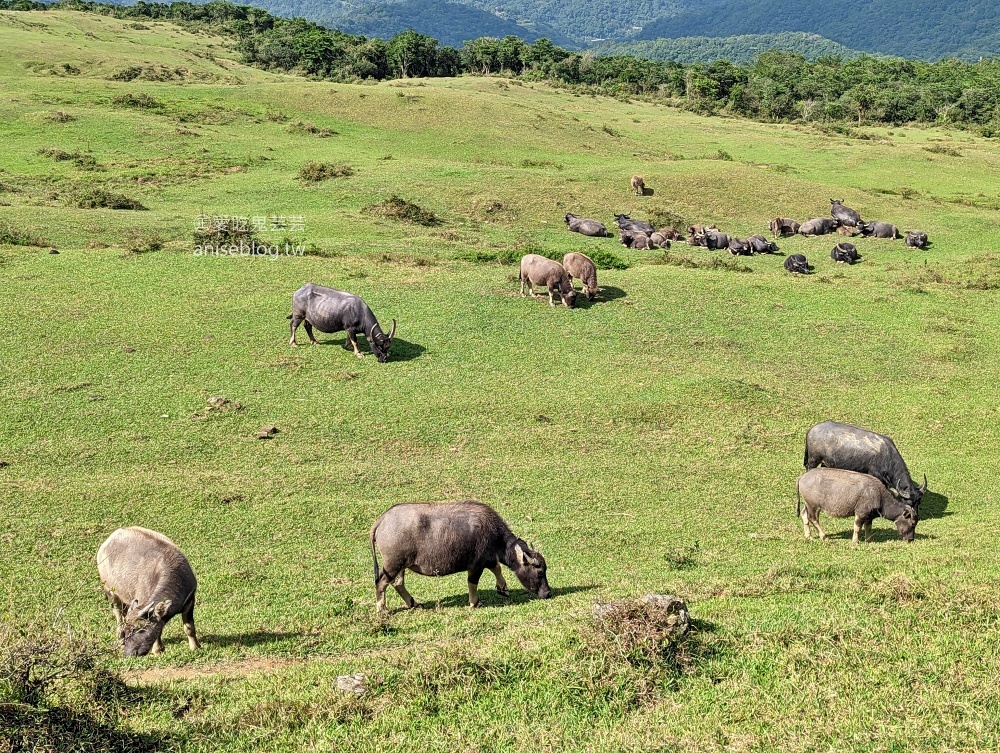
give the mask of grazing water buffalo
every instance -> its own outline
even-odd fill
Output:
[[[847,242],[840,242],[831,250],[831,258],[838,263],[852,264],[858,261],[860,257],[854,244]]]
[[[858,212],[853,209],[843,205],[842,200],[836,200],[830,199],[831,203],[831,215],[835,218],[839,220],[841,224],[856,227],[861,223],[861,218]]]
[[[567,213],[564,217],[570,231],[579,233],[586,236],[595,237],[608,237],[609,234],[605,225],[597,220],[581,218],[575,215]]]
[[[637,231],[649,235],[655,232],[655,228],[648,222],[633,220],[626,214],[615,214],[615,220],[620,230]]]
[[[794,254],[787,257],[784,262],[784,268],[788,271],[795,274],[810,274],[810,269],[806,257],[801,254]]]
[[[180,613],[191,650],[201,648],[196,636],[193,614],[197,582],[189,562],[175,544],[164,535],[141,527],[118,528],[103,542],[97,553],[98,570],[103,588],[116,617],[118,633],[126,657],[143,656],[151,652],[160,653],[164,650],[161,636],[165,623]]]
[[[546,563],[544,557],[511,532],[508,526],[491,507],[476,501],[457,502],[399,504],[384,512],[371,528],[370,537],[375,580],[377,611],[385,611],[385,590],[391,583],[409,609],[418,605],[405,587],[404,579],[407,568],[420,575],[443,576],[467,570],[470,608],[479,606],[478,583],[484,570],[489,569],[496,577],[497,591],[503,597],[509,594],[500,567],[501,563],[510,568],[526,590],[545,600],[552,595],[546,577]],[[376,549],[383,559],[380,569]]]
[[[636,175],[631,178],[631,187],[633,192],[637,195],[643,195],[645,188],[643,179],[640,175]]]
[[[711,250],[715,250],[728,249],[730,242],[730,236],[716,230],[708,230],[702,238],[701,245]]]
[[[824,218],[811,218],[799,226],[799,234],[806,236],[813,236],[826,234],[834,232],[839,226],[840,221],[836,219]]]
[[[818,513],[821,511],[832,517],[843,518],[854,516],[853,543],[858,544],[860,531],[864,527],[866,543],[871,537],[871,525],[874,518],[881,517],[893,521],[901,538],[908,542],[913,542],[918,516],[914,508],[896,499],[879,480],[870,475],[842,469],[816,468],[800,476],[797,481],[797,513],[802,519],[805,537],[810,538],[810,524],[814,527],[823,541],[826,537],[818,522]]]
[[[598,291],[596,266],[592,259],[581,253],[571,252],[564,255],[562,262],[564,268],[569,276],[572,284],[573,278],[580,279],[583,284],[588,300],[594,300]]]
[[[917,230],[907,231],[905,238],[905,242],[907,247],[922,249],[928,245],[928,237],[925,232]]]
[[[749,241],[750,240],[732,237],[729,241],[728,246],[729,253],[734,256],[739,255],[753,255],[753,249]]]
[[[773,254],[779,252],[779,247],[773,242],[769,241],[763,236],[759,234],[754,234],[747,239],[754,253],[761,254]]]
[[[290,346],[296,347],[296,329],[303,322],[310,341],[313,345],[319,345],[313,334],[313,328],[327,334],[345,331],[356,356],[364,358],[358,347],[357,336],[360,332],[365,334],[369,346],[379,363],[384,363],[388,358],[396,328],[396,320],[392,319],[392,326],[388,336],[383,332],[376,318],[365,301],[356,295],[311,283],[307,283],[293,294],[292,303]]]
[[[926,475],[923,485],[918,487],[913,481],[905,463],[891,438],[851,425],[827,420],[808,429],[805,446],[804,467],[808,470],[823,466],[854,471],[871,475],[878,479],[888,488],[895,491],[903,501],[917,507],[927,488]]]
[[[547,288],[549,295],[550,306],[554,306],[553,294],[558,293],[563,304],[568,308],[573,308],[576,295],[571,279],[561,264],[545,257],[535,254],[528,254],[521,258],[519,278],[522,298],[525,294],[525,284],[529,293],[534,297],[533,285],[543,286]]]
[[[774,237],[779,237],[787,235],[793,235],[799,233],[800,228],[800,224],[791,218],[778,217],[770,221],[769,227]]]
[[[888,223],[878,221],[862,222],[858,227],[862,236],[867,237],[873,237],[883,239],[893,239],[901,237],[896,226]]]

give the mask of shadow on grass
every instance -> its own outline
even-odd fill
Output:
[[[894,526],[888,520],[889,526],[877,527],[877,523],[873,524],[871,538],[867,543],[874,544],[901,540]],[[853,530],[847,530],[834,533],[827,533],[827,540],[835,539],[851,541],[853,537]],[[935,539],[936,536],[920,533],[918,523],[918,527],[914,534],[914,542]],[[864,539],[864,533],[862,532],[859,539],[859,546],[864,546],[866,543]]]
[[[421,356],[427,349],[423,346],[395,337],[392,342],[391,352],[387,362],[397,361],[401,362],[413,360]],[[338,345],[348,351],[354,351],[345,334],[342,338],[319,340],[319,346],[331,346]],[[374,357],[364,338],[359,336],[358,340],[359,348],[366,358]]]
[[[286,641],[297,641],[303,637],[301,633],[255,631],[257,632],[220,635],[209,634],[205,636],[199,635],[199,639],[208,646],[227,647],[235,646],[248,647],[280,643]],[[186,638],[180,637],[177,642],[186,644]]]
[[[7,741],[12,743],[12,750],[83,750],[101,752],[129,753],[173,749],[165,738],[149,734],[121,731],[115,725],[104,722],[87,713],[59,707],[42,710],[26,705],[0,704],[0,729]]]
[[[479,587],[480,608],[488,608],[501,607],[511,604],[522,604],[537,600],[538,597],[509,581],[510,597],[506,599],[497,593],[494,587],[485,587],[481,582]],[[468,607],[468,591],[443,598],[436,601],[421,602],[421,607],[426,609],[443,608]],[[596,589],[597,585],[571,586],[551,589],[553,598]],[[420,598],[414,595],[419,603]]]
[[[919,508],[919,516],[921,520],[939,518],[949,516],[955,514],[951,512],[947,512],[948,498],[941,494],[928,491],[922,497]]]
[[[583,292],[579,291],[576,299],[575,308],[585,309],[605,303],[617,300],[626,297],[627,294],[622,289],[612,286],[599,286],[600,290],[596,297],[593,301],[588,300]]]

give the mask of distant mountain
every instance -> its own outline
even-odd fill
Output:
[[[861,53],[818,35],[799,32],[784,32],[775,34],[744,35],[725,37],[693,37],[598,44],[591,49],[597,55],[626,55],[653,60],[684,63],[701,62],[712,62],[721,59],[740,64],[749,62],[758,55],[769,50],[777,50],[796,53],[811,61],[824,56],[855,57]]]
[[[354,9],[347,15],[316,20],[348,33],[374,37],[388,38],[409,28],[437,39],[441,44],[459,47],[466,41],[486,36],[500,38],[509,35],[517,36],[529,42],[547,36],[555,45],[576,50],[581,46],[576,40],[537,21],[527,21],[522,25],[512,20],[503,18],[470,5],[440,0],[406,0],[402,2],[373,4]]]
[[[724,37],[741,34],[758,34],[793,31],[818,34],[853,49],[867,52],[930,60],[951,56],[973,59],[1000,55],[1000,4],[990,0],[838,0],[835,4],[806,0],[727,0],[688,9],[645,26],[638,36],[642,39],[674,38],[696,36]]]

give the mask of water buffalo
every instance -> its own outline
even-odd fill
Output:
[[[788,271],[795,274],[810,274],[810,269],[806,257],[801,254],[794,254],[787,257],[784,262],[784,268]]]
[[[870,475],[842,469],[816,468],[800,476],[797,481],[797,513],[802,519],[805,537],[810,538],[810,524],[817,530],[822,541],[827,537],[818,524],[818,515],[821,511],[832,517],[843,518],[854,516],[853,544],[858,544],[860,530],[865,529],[865,541],[870,541],[872,521],[879,516],[894,522],[901,538],[909,543],[913,541],[918,518],[916,510],[911,506],[896,499],[879,480]]]
[[[573,278],[581,279],[588,299],[593,301],[599,291],[597,283],[597,273],[596,266],[592,259],[581,253],[571,252],[564,255],[562,264],[572,282]]]
[[[917,230],[907,231],[905,238],[906,247],[922,249],[928,245],[928,238],[925,232]]]
[[[615,220],[620,230],[624,230],[637,231],[649,235],[655,232],[655,228],[648,222],[633,220],[626,214],[615,214]]]
[[[193,614],[197,582],[190,564],[177,546],[165,535],[140,527],[116,529],[102,544],[97,553],[97,564],[102,586],[116,617],[118,633],[126,657],[144,656],[151,651],[155,654],[164,651],[161,636],[165,623],[177,614],[181,615],[189,646],[192,650],[201,648],[196,636]]]
[[[631,187],[633,192],[638,196],[643,195],[645,190],[644,182],[642,176],[636,175],[631,178]]]
[[[811,218],[799,226],[799,234],[806,236],[813,236],[826,234],[834,232],[839,226],[841,222],[837,219],[821,218]]]
[[[839,225],[836,229],[836,233],[844,237],[853,237],[858,233],[857,228],[851,226],[843,225]]]
[[[730,242],[730,236],[716,230],[708,230],[702,238],[701,245],[711,250],[717,250],[728,249]]]
[[[853,209],[843,205],[842,200],[836,200],[830,199],[831,203],[831,215],[835,218],[839,220],[842,225],[857,226],[861,223],[861,218],[858,212]]]
[[[296,329],[303,322],[310,341],[313,345],[319,345],[313,334],[313,328],[327,334],[345,331],[356,356],[364,358],[358,347],[357,334],[364,333],[369,346],[379,363],[383,363],[388,359],[396,327],[396,320],[392,319],[392,326],[388,336],[383,332],[376,318],[365,301],[356,295],[311,283],[307,283],[293,294],[292,303],[290,346],[296,347]]]
[[[654,245],[662,249],[669,249],[671,245],[670,240],[664,235],[659,230],[649,236],[650,242]]]
[[[570,231],[579,233],[586,236],[595,237],[608,237],[609,234],[605,225],[597,220],[581,218],[575,215],[567,213],[564,217]]]
[[[854,471],[872,475],[897,494],[905,502],[917,507],[927,488],[926,475],[923,485],[918,487],[913,481],[905,463],[891,438],[852,425],[831,421],[826,421],[815,425],[808,430],[805,444],[804,467],[808,470],[823,466]]]
[[[901,237],[896,226],[888,223],[878,221],[862,222],[858,227],[862,236],[867,237],[873,237],[883,239],[895,239]]]
[[[535,254],[528,254],[521,258],[519,278],[522,298],[525,294],[525,284],[529,293],[534,297],[533,285],[543,286],[547,288],[549,295],[550,306],[554,306],[553,294],[558,293],[563,304],[568,308],[573,308],[576,295],[571,279],[561,264],[545,257]]]
[[[831,251],[831,258],[835,261],[839,263],[853,264],[858,261],[860,257],[854,244],[847,242],[840,242]]]
[[[779,247],[773,242],[768,240],[763,236],[759,234],[754,234],[747,239],[754,253],[761,254],[773,254],[779,252]]]
[[[501,563],[512,570],[525,589],[545,600],[552,595],[546,577],[546,563],[543,556],[511,532],[508,526],[491,507],[476,501],[400,504],[390,508],[377,519],[370,532],[378,612],[386,611],[385,590],[391,583],[409,609],[418,605],[405,587],[404,579],[407,568],[420,575],[443,576],[467,570],[470,608],[479,606],[478,583],[484,570],[489,569],[496,577],[497,591],[501,596],[508,596],[508,589],[500,568]],[[380,569],[376,549],[383,559]]]
[[[665,237],[669,241],[683,240],[683,236],[677,228],[673,227],[666,227],[656,230],[657,233]]]
[[[728,247],[729,253],[734,256],[739,255],[753,255],[753,249],[749,240],[734,237],[729,239]]]
[[[650,235],[640,231],[628,230],[620,230],[620,242],[628,248],[643,250],[649,250],[655,247]]]
[[[779,237],[787,235],[793,235],[799,233],[800,228],[800,224],[791,218],[778,217],[770,221],[769,227],[774,237]]]

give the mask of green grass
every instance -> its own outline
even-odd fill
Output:
[[[2,155],[0,223],[60,249],[0,244],[0,550],[1,618],[64,624],[110,646],[113,619],[100,590],[93,554],[114,527],[141,524],[167,533],[185,550],[199,578],[199,653],[188,652],[179,623],[167,625],[164,656],[111,662],[135,691],[113,722],[118,731],[189,750],[699,750],[993,750],[1000,746],[996,492],[1000,234],[996,220],[1000,146],[965,134],[928,130],[870,131],[876,141],[686,113],[476,78],[357,86],[311,82],[240,68],[216,41],[162,23],[131,31],[115,20],[64,12],[0,15],[0,28],[18,27],[0,55]],[[409,578],[409,589],[429,608],[376,620],[367,535],[374,517],[397,501],[483,499],[546,555],[555,598],[500,600],[487,573],[481,584],[484,609],[469,611],[464,578]],[[803,540],[793,493],[807,427],[831,417],[891,434],[915,474],[927,473],[931,490],[915,544],[903,545],[883,520],[871,546],[850,547],[850,521],[828,521],[829,544]],[[856,239],[864,263],[845,269],[829,260],[830,238],[779,240],[783,253],[806,252],[817,274],[793,279],[773,256],[738,260],[750,273],[734,274],[724,254],[676,246],[700,266],[655,263],[661,255],[566,232],[566,211],[613,222],[613,212],[675,216],[741,235],[764,231],[770,217],[825,215],[831,198],[842,198],[868,216],[927,231],[934,246],[918,253],[897,242]],[[592,604],[651,592],[684,597],[699,628],[680,667],[639,666],[593,653]],[[322,347],[288,349],[287,315],[292,291],[309,280],[362,294],[382,321],[399,320],[394,357],[384,366],[342,350],[343,334],[320,337]],[[610,251],[630,265],[598,275],[606,294],[571,311],[517,296],[516,267],[497,261],[535,252]],[[196,219],[220,215],[301,217],[305,226],[257,233],[308,245],[310,255],[248,258],[194,256]],[[220,75],[197,81],[110,81],[111,72],[156,61]],[[427,227],[374,216],[365,209],[395,195],[435,215],[441,224]],[[71,197],[97,188],[134,198],[149,211],[77,209]],[[304,163],[350,164],[355,174],[309,185],[298,177]],[[336,691],[335,676],[369,673],[371,691],[357,700]],[[94,156],[101,173],[38,154],[47,148]],[[146,93],[162,108],[117,107],[113,98]],[[204,410],[210,396],[239,401],[241,410]],[[642,174],[653,196],[630,195],[631,175]],[[286,126],[301,121],[336,133],[325,138]],[[267,423],[281,430],[266,442],[253,436]],[[80,74],[51,73],[66,61]],[[196,55],[211,43],[215,62]]]

